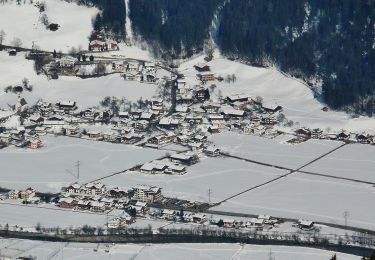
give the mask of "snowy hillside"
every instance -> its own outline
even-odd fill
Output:
[[[274,107],[278,105],[283,106],[283,112],[288,119],[300,123],[301,128],[303,126],[314,128],[329,129],[339,131],[342,129],[359,132],[364,131],[375,133],[375,120],[367,117],[351,118],[347,113],[332,111],[325,112],[321,110],[325,105],[317,100],[310,89],[300,81],[293,78],[290,78],[273,68],[259,68],[250,66],[226,59],[217,53],[212,61],[207,63],[210,67],[213,73],[224,78],[228,75],[235,74],[237,81],[229,84],[224,82],[213,82],[217,87],[215,91],[217,95],[221,93],[223,97],[232,94],[248,94],[254,97],[259,96],[263,98],[263,102],[265,106]],[[199,84],[196,75],[198,72],[192,67],[200,62],[204,62],[204,56],[200,56],[182,63],[180,67],[179,71],[185,75],[190,84]]]
[[[99,12],[96,8],[90,8],[59,0],[47,0],[45,6],[45,10],[42,14],[36,5],[37,1],[32,4],[28,1],[21,1],[19,6],[16,1],[9,1],[9,3],[0,3],[0,8],[1,12],[0,19],[0,27],[6,34],[3,44],[11,45],[15,37],[21,39],[23,47],[31,48],[34,43],[42,49],[52,51],[55,49],[66,52],[73,47],[77,48],[80,46],[86,49],[88,44],[88,37],[92,29],[91,19]],[[42,22],[41,18],[44,14],[47,16],[49,23],[55,23],[61,26],[57,31],[49,31]]]

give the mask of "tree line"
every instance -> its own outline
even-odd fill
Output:
[[[94,30],[99,32],[103,30],[112,34],[112,37],[119,40],[125,38],[125,28],[126,8],[124,0],[77,0],[79,4],[90,6],[94,6],[98,8],[101,12],[97,14],[93,21],[93,26]]]
[[[129,0],[130,16],[133,32],[144,40],[152,43],[162,50],[167,50],[172,57],[180,57],[178,56],[188,57],[203,50],[205,40],[206,40],[212,20],[212,17],[218,5],[223,0],[204,0],[206,1],[196,0],[183,1],[177,0]]]

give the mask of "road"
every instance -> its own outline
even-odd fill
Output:
[[[326,222],[321,222],[313,221],[317,224],[319,224],[335,228],[351,231],[358,232],[375,236],[375,230],[360,228],[359,228],[355,226],[343,225]],[[238,212],[232,212],[216,210],[212,210],[208,209],[208,210],[201,212],[207,214],[220,215],[226,217],[231,217],[252,218],[256,218],[259,216],[255,214],[240,213]],[[298,219],[288,218],[287,218],[272,216],[278,219],[283,221],[294,222],[298,222]]]

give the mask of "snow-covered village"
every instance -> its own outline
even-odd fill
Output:
[[[369,104],[370,96],[363,97],[360,104],[346,105],[338,108],[327,101],[324,77],[317,74],[313,77],[302,70],[287,70],[270,54],[263,59],[250,60],[252,56],[229,55],[222,37],[225,17],[235,1],[249,9],[243,0],[191,1],[191,8],[183,1],[157,0],[153,1],[131,0],[107,2],[92,0],[0,0],[0,259],[238,259],[281,260],[285,259],[370,260],[375,259],[375,121]],[[200,3],[209,17],[206,28],[196,27],[203,32],[189,32],[195,21],[187,27],[184,20],[194,20],[198,14],[196,5]],[[303,9],[306,14],[302,31],[295,29],[293,41],[312,30],[309,22],[314,12],[315,5],[306,1]],[[280,8],[273,0],[267,0],[269,10]],[[160,35],[152,39],[152,28],[156,31],[160,27]],[[173,40],[182,33],[177,50]],[[182,26],[174,31],[176,23]]]

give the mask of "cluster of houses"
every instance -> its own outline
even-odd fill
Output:
[[[163,98],[154,98],[146,103],[142,109],[134,109],[113,114],[110,109],[90,108],[78,111],[76,101],[61,101],[54,104],[40,101],[33,107],[32,113],[27,114],[29,106],[24,98],[19,98],[16,105],[16,112],[26,114],[22,127],[14,128],[0,127],[0,148],[10,145],[35,149],[44,146],[40,136],[50,133],[85,138],[98,141],[142,145],[155,148],[159,148],[173,143],[185,146],[197,154],[203,151],[209,156],[216,156],[221,153],[215,148],[210,147],[208,136],[228,130],[246,134],[265,136],[275,136],[279,134],[275,126],[280,123],[277,115],[283,110],[281,106],[267,107],[262,105],[247,94],[231,94],[213,101],[209,98],[210,88],[206,83],[210,78],[203,78],[201,84],[191,86],[182,74],[175,80],[176,88],[176,105],[172,114],[168,108],[172,105]],[[321,138],[374,144],[374,137],[367,134],[354,134],[343,132],[336,134],[327,134],[319,129],[300,128],[295,131],[296,138],[290,142],[297,143],[310,138]],[[176,174],[184,174],[189,163],[184,162],[181,158],[170,158],[170,161],[163,160],[154,162],[149,162],[142,166],[141,172]],[[126,73],[139,73],[145,71],[152,74],[156,71],[155,64],[150,62],[126,61],[112,63],[114,69]],[[60,59],[60,66],[70,67],[75,65],[74,60],[65,56]],[[197,64],[195,67],[199,74],[210,72],[210,67],[206,64]],[[91,127],[98,124],[106,125],[104,127]],[[187,156],[180,153],[180,157]]]
[[[119,48],[118,44],[115,40],[107,39],[107,40],[102,38],[100,39],[95,39],[89,42],[88,50],[91,51],[95,52],[112,51],[119,50]]]
[[[160,202],[163,198],[161,188],[153,186],[139,185],[130,189],[118,188],[120,187],[109,188],[99,182],[94,183],[81,184],[73,183],[66,188],[65,192],[61,193],[59,201],[59,206],[62,208],[82,210],[87,210],[95,212],[104,212],[116,209],[124,209],[122,210],[134,209],[135,213],[141,215],[147,212],[149,204]]]
[[[172,154],[167,158],[159,160],[155,160],[150,162],[148,162],[139,167],[139,171],[143,173],[152,174],[170,174],[181,175],[186,173],[186,167],[190,166],[199,162],[199,153],[192,151],[188,151],[188,152]]]
[[[33,188],[30,187],[24,190],[12,190],[8,192],[8,199],[13,200],[21,200],[24,202],[22,203],[31,204],[35,204],[39,202],[39,197],[37,197],[36,192]]]
[[[300,139],[296,139],[296,143],[300,140],[304,140],[312,138],[314,139],[318,139],[337,140],[347,142],[355,142],[365,144],[374,144],[375,146],[375,136],[365,133],[358,134],[356,133],[352,133],[342,130],[341,132],[337,133],[324,133],[324,131],[318,128],[314,129],[310,129],[305,127],[297,129],[294,133]]]
[[[73,183],[62,193],[59,202],[59,206],[66,209],[85,210],[101,213],[110,211],[114,209],[119,209],[124,210],[122,215],[111,219],[108,223],[108,228],[117,228],[134,223],[136,217],[143,217],[147,215],[153,217],[171,221],[189,222],[200,224],[207,223],[221,227],[232,228],[254,228],[258,230],[263,230],[266,226],[273,227],[278,225],[278,220],[268,215],[260,215],[256,218],[251,218],[247,220],[213,218],[206,214],[202,213],[179,210],[175,210],[161,207],[163,199],[161,188],[155,186],[143,185],[138,185],[130,189],[116,188],[108,188],[100,182],[83,184]],[[307,226],[302,228],[307,229]]]
[[[23,147],[27,147],[31,149],[37,149],[42,147],[43,143],[39,136],[27,130],[25,127],[21,126],[22,127],[11,128],[7,129],[6,127],[0,127],[0,149],[4,148],[11,145],[22,148]]]
[[[158,78],[157,77],[157,67],[155,63],[151,62],[128,61],[116,61],[118,62],[113,62],[113,70],[117,72],[120,72],[122,76],[125,80],[134,81],[153,83],[157,82]]]
[[[109,39],[105,33],[106,32],[100,31],[93,31],[90,37],[90,41],[88,46],[88,50],[94,52],[99,52],[108,51],[119,50],[118,42],[112,39]]]
[[[122,77],[126,80],[150,83],[155,83],[158,81],[157,70],[157,66],[154,62],[150,62],[121,59],[102,59],[96,58],[92,55],[86,56],[86,54],[78,54],[74,56],[70,55],[63,56],[60,58],[51,58],[49,62],[43,66],[44,73],[50,76],[53,76],[57,74],[62,75],[74,76],[87,77],[111,73],[120,73]]]
[[[169,209],[163,209],[150,214],[158,218],[170,221],[177,221],[194,223],[201,224],[207,223],[211,225],[228,228],[249,228],[259,230],[268,229],[272,227],[277,227],[279,223],[279,220],[268,215],[260,215],[257,217],[247,219],[225,218],[221,218],[217,216],[212,216],[202,213],[187,212]]]

